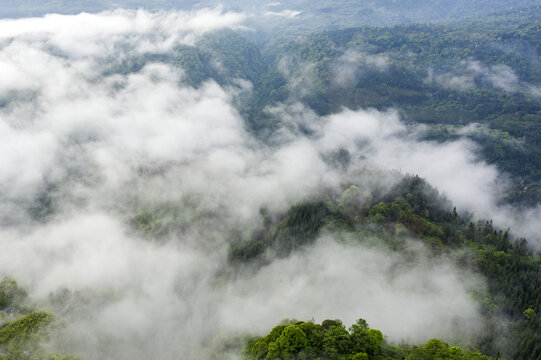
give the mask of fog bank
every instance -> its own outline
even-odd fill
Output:
[[[361,241],[353,244],[328,235],[302,253],[274,260],[259,270],[249,269],[230,277],[223,276],[232,232],[248,235],[260,226],[262,207],[276,215],[330,187],[341,192],[344,180],[363,168],[397,170],[426,178],[461,208],[489,215],[500,183],[498,171],[475,157],[473,143],[463,140],[439,144],[419,140],[419,134],[403,125],[396,111],[348,110],[321,118],[301,104],[278,105],[270,110],[284,121],[272,145],[265,145],[247,130],[243,119],[233,104],[240,89],[221,87],[211,80],[196,88],[184,84],[182,68],[155,61],[134,72],[103,73],[103,64],[121,58],[135,57],[145,53],[165,54],[177,44],[197,46],[197,40],[207,32],[225,28],[242,29],[243,14],[212,10],[192,12],[165,12],[125,11],[0,21],[0,76],[0,131],[0,211],[5,220],[0,231],[0,274],[10,275],[28,288],[35,303],[57,311],[68,323],[69,334],[57,340],[57,346],[96,359],[128,359],[204,358],[215,337],[267,331],[283,318],[315,319],[342,318],[347,325],[362,317],[389,336],[389,340],[419,342],[438,336],[450,339],[479,330],[479,315],[470,290],[484,287],[481,281],[454,266],[451,259],[435,259],[413,240],[407,248],[416,255],[411,263],[382,246],[370,246]],[[174,206],[178,231],[152,238],[134,228],[132,220],[145,209],[160,209],[165,206]],[[353,159],[350,168],[340,170],[325,160],[325,155],[341,149],[348,150]],[[396,179],[375,177],[360,182],[390,184]],[[376,66],[385,66],[383,59],[364,59]],[[37,207],[47,214],[36,217],[29,209]],[[310,136],[298,131],[301,125],[311,128]]]

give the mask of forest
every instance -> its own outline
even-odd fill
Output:
[[[164,1],[70,1],[8,1],[0,11],[0,137],[0,335],[0,360],[185,359],[474,360],[541,360],[541,108],[541,6],[535,1],[359,1],[223,2]]]
[[[541,8],[534,6],[501,12],[485,18],[430,25],[400,25],[388,27],[367,27],[314,33],[299,40],[278,39],[259,46],[247,36],[222,32],[207,37],[196,47],[178,47],[174,57],[160,60],[174,63],[187,71],[187,83],[197,86],[210,78],[226,85],[231,78],[240,77],[250,81],[254,86],[253,94],[239,105],[250,127],[265,138],[272,129],[280,128],[280,120],[267,112],[270,105],[299,100],[321,115],[336,113],[344,107],[352,109],[365,108],[387,109],[396,107],[409,124],[427,124],[426,138],[442,142],[459,137],[467,137],[479,144],[479,155],[489,163],[494,164],[514,178],[514,185],[502,197],[502,201],[522,207],[533,207],[540,202],[541,157],[540,141],[541,98],[535,85],[541,81],[541,67],[537,53],[541,52],[540,34]],[[153,59],[141,58],[122,65],[123,71],[134,71]],[[339,68],[346,69],[349,80],[339,86],[333,83]],[[218,73],[210,61],[217,53],[225,66],[227,72]],[[460,130],[473,122],[487,127],[466,134]],[[287,75],[280,69],[286,62],[288,67]]]
[[[485,333],[474,340],[475,348],[493,356],[517,359],[537,359],[541,351],[541,337],[539,316],[536,312],[541,301],[541,257],[529,249],[524,238],[513,239],[507,230],[498,229],[489,221],[477,221],[457,215],[456,208],[451,209],[440,206],[445,202],[434,188],[418,177],[414,176],[404,180],[388,193],[374,197],[363,207],[358,207],[359,202],[354,198],[361,196],[355,184],[347,189],[341,197],[304,205],[291,209],[278,224],[272,225],[264,233],[231,248],[230,260],[235,263],[244,264],[259,260],[269,247],[280,256],[285,256],[316,239],[318,232],[337,231],[351,233],[356,241],[365,241],[367,233],[388,234],[378,241],[398,252],[404,252],[404,243],[410,234],[414,234],[428,246],[433,254],[450,253],[457,249],[469,249],[454,260],[488,279],[488,292],[482,295],[482,311],[486,324]],[[497,322],[502,313],[511,320],[512,335],[505,340],[501,339]],[[410,358],[404,355],[395,358]]]
[[[288,321],[273,328],[270,333],[262,338],[253,339],[246,347],[244,351],[249,359],[350,359],[354,360],[367,359],[471,359],[487,360],[492,359],[477,352],[463,351],[459,346],[451,346],[438,339],[431,339],[425,344],[411,347],[406,345],[396,347],[390,346],[384,342],[383,334],[379,330],[370,329],[366,321],[360,318],[347,331],[340,320],[324,320],[321,325],[310,322]]]

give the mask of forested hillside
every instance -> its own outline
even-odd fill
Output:
[[[538,88],[541,81],[540,32],[541,8],[536,7],[502,14],[482,21],[469,21],[439,25],[412,25],[377,28],[358,28],[314,34],[301,41],[291,42],[282,47],[269,46],[265,53],[276,61],[274,76],[265,75],[264,82],[256,96],[256,106],[264,107],[275,102],[299,97],[321,115],[338,111],[344,106],[351,108],[370,107],[381,109],[397,107],[410,124],[420,123],[432,125],[428,137],[440,141],[456,137],[463,126],[473,123],[485,124],[489,131],[472,131],[466,134],[480,145],[481,156],[515,178],[515,186],[509,194],[503,194],[506,201],[519,205],[534,206],[541,200],[541,153],[540,145],[541,96]],[[266,121],[257,122],[260,117],[255,116],[253,121],[263,127]],[[287,73],[279,71],[282,66],[287,66]]]
[[[351,1],[233,2],[200,1],[8,1],[0,7],[0,296],[0,359],[49,360],[243,359],[416,360],[540,360],[541,355],[541,6],[532,0]]]
[[[493,356],[500,353],[504,358],[521,359],[537,359],[541,353],[541,330],[537,307],[541,302],[541,256],[529,250],[525,239],[513,239],[507,230],[498,229],[489,221],[476,221],[458,215],[455,209],[450,210],[441,204],[448,204],[437,192],[417,176],[405,179],[384,195],[372,196],[369,202],[359,201],[362,196],[357,186],[352,185],[338,198],[329,198],[292,208],[284,217],[248,241],[237,244],[231,249],[230,260],[237,265],[264,261],[264,255],[270,251],[281,256],[287,256],[293,251],[300,251],[326,232],[339,233],[345,240],[362,242],[376,236],[378,246],[387,247],[400,254],[404,254],[405,244],[411,235],[421,239],[434,255],[443,254],[454,254],[457,263],[483,275],[488,281],[487,294],[477,293],[485,323],[484,332],[476,337],[469,345]],[[499,324],[504,318],[510,320],[508,329],[503,328]],[[467,249],[457,254],[458,249]]]
[[[391,27],[367,27],[317,33],[298,41],[289,41],[284,45],[271,40],[265,47],[259,47],[245,34],[221,32],[207,37],[196,47],[179,47],[171,57],[139,59],[137,63],[121,64],[123,71],[134,71],[141,68],[146,62],[158,60],[174,64],[186,70],[186,82],[196,86],[209,79],[213,79],[224,85],[231,84],[231,79],[238,77],[253,83],[253,95],[241,102],[240,110],[244,113],[250,126],[257,132],[268,134],[268,130],[279,127],[279,121],[266,111],[267,107],[286,102],[301,101],[321,115],[336,113],[345,106],[354,109],[372,107],[379,109],[397,108],[409,124],[426,124],[430,126],[426,134],[427,139],[442,141],[464,137],[471,139],[480,145],[480,156],[512,177],[514,185],[502,197],[502,201],[519,206],[534,207],[541,201],[541,151],[540,147],[541,91],[540,31],[541,7],[531,7],[496,14],[481,20],[453,22],[442,25],[403,25]],[[223,66],[219,71],[210,60],[217,57]],[[487,128],[468,129],[464,127],[470,124],[481,124]]]
[[[269,334],[262,338],[256,338],[249,343],[244,351],[248,359],[349,359],[353,360],[384,359],[458,359],[469,360],[473,359],[486,360],[492,359],[477,352],[465,351],[457,346],[451,346],[438,339],[432,339],[426,344],[412,347],[405,344],[394,347],[385,343],[383,335],[379,330],[369,328],[365,320],[360,319],[347,330],[340,320],[324,320],[321,325],[312,322],[288,321],[273,328]]]
[[[76,14],[80,12],[95,12],[119,8],[145,8],[157,10],[204,8],[222,6],[227,10],[240,11],[259,15],[255,21],[249,21],[250,25],[265,31],[277,31],[286,36],[299,36],[310,32],[327,29],[338,29],[361,25],[377,26],[404,23],[420,23],[439,22],[490,14],[494,12],[537,4],[535,0],[515,0],[511,1],[493,0],[478,0],[474,2],[462,0],[428,0],[408,1],[374,0],[369,2],[347,1],[320,1],[316,4],[303,0],[290,1],[282,3],[262,0],[252,1],[243,0],[229,1],[206,0],[202,1],[186,0],[119,0],[115,1],[99,0],[95,1],[79,0],[70,1],[64,0],[48,0],[37,2],[29,0],[6,0],[0,10],[0,17],[19,17],[40,16],[47,13]]]

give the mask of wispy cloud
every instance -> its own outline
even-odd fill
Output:
[[[331,82],[332,86],[347,88],[354,87],[362,78],[367,72],[383,72],[387,71],[390,65],[390,59],[385,54],[369,54],[360,52],[353,50],[348,50],[331,65]]]
[[[475,157],[473,144],[465,140],[438,144],[421,140],[402,123],[396,111],[348,110],[322,118],[298,102],[268,109],[286,125],[275,134],[273,145],[264,145],[248,131],[234,104],[235,92],[209,81],[196,88],[183,84],[183,71],[179,67],[151,61],[136,72],[103,74],[103,58],[137,57],[146,52],[161,54],[177,44],[197,44],[196,38],[210,30],[242,26],[243,15],[212,10],[192,12],[152,13],[139,10],[0,21],[0,73],[0,97],[4,104],[0,109],[0,209],[4,223],[0,230],[0,273],[12,275],[30,288],[34,300],[59,312],[70,324],[69,341],[61,343],[92,358],[127,359],[205,358],[201,349],[220,333],[237,334],[269,328],[283,317],[342,317],[348,324],[363,316],[395,340],[423,341],[435,334],[475,331],[478,321],[477,305],[469,295],[470,286],[482,287],[482,282],[456,268],[450,259],[440,258],[436,261],[413,241],[407,245],[419,261],[406,265],[387,248],[366,246],[367,236],[347,245],[339,236],[324,237],[305,253],[274,261],[257,271],[241,272],[231,279],[224,276],[230,243],[259,229],[262,207],[276,215],[330,187],[338,191],[364,167],[417,173],[431,181],[461,208],[490,211],[498,185],[498,171]],[[157,222],[174,221],[175,231],[161,238],[149,239],[135,229],[130,221],[146,207],[158,209],[169,206],[175,210]],[[27,210],[45,190],[52,198],[54,210],[46,222],[31,221]],[[338,170],[323,156],[341,148],[351,152],[352,167]],[[385,69],[386,60],[362,57],[368,65]],[[374,176],[373,182],[392,182],[385,176]],[[298,130],[301,125],[311,129],[309,136]]]
[[[292,19],[296,17],[302,13],[302,11],[287,9],[284,10],[278,11],[268,11],[264,12],[265,17],[266,16],[272,16],[281,17],[289,19]]]
[[[434,74],[433,68],[429,70],[428,82],[434,82],[439,85],[446,88],[462,91],[470,90],[487,85],[496,89],[511,93],[514,92],[524,92],[534,97],[538,97],[538,87],[534,85],[520,80],[519,77],[511,67],[505,64],[488,65],[476,60],[461,61],[459,71],[439,74]]]
[[[241,28],[246,15],[242,13],[232,12],[225,12],[220,8],[214,9],[205,9],[189,12],[150,12],[142,10],[118,10],[95,14],[84,13],[77,15],[61,15],[53,14],[38,18],[30,18],[15,20],[0,20],[0,39],[8,40],[14,38],[39,46],[52,46],[72,57],[76,57],[108,55],[118,46],[131,47],[138,52],[168,52],[174,44],[193,44],[198,38],[209,31],[226,28]]]

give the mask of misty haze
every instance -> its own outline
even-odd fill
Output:
[[[218,1],[5,1],[0,7],[0,360],[225,359],[434,360],[541,360],[541,7],[537,1],[440,0],[436,1]]]

